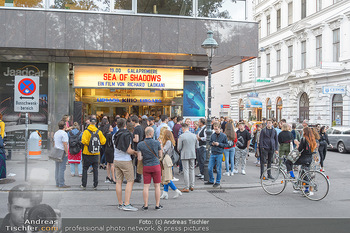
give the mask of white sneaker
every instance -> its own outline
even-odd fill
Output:
[[[10,173],[6,176],[9,177],[13,177],[17,175],[13,173],[12,173]]]
[[[178,189],[175,190],[176,193],[173,198],[175,198],[173,199],[177,198],[182,195],[182,192]]]
[[[255,161],[254,164],[258,164],[259,161]]]
[[[162,195],[161,195],[160,199],[164,199],[167,200],[168,198],[168,192],[163,191]]]
[[[174,177],[173,177],[172,181],[175,181],[173,182],[178,181],[180,180],[178,179]]]
[[[234,169],[233,173],[236,174],[238,173],[238,170]]]
[[[234,176],[234,172],[230,172],[230,176]]]
[[[246,174],[245,170],[243,170],[241,171],[242,175],[246,175]]]
[[[223,176],[230,176],[229,172],[225,172],[224,174],[223,172]]]

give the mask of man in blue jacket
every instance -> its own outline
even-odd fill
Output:
[[[208,172],[209,170],[209,179],[210,180],[205,183],[207,185],[211,185],[215,188],[220,186],[222,167],[222,163],[224,148],[229,146],[228,145],[227,137],[224,133],[220,132],[220,125],[218,122],[214,122],[213,126],[214,128],[214,132],[211,136],[210,142],[211,148],[211,155],[209,159]],[[215,163],[216,165],[217,175],[215,185],[214,182],[214,177],[213,170]]]
[[[262,176],[266,162],[266,158],[267,160],[267,168],[270,168],[272,162],[274,151],[277,155],[278,153],[278,141],[277,134],[276,130],[271,126],[273,126],[272,121],[270,118],[267,122],[266,128],[262,129],[260,135],[259,144],[257,145],[261,152],[260,164],[261,172],[261,176]],[[270,173],[267,178],[272,178]]]

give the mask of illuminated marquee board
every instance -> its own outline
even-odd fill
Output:
[[[149,68],[120,67],[87,66],[76,66],[74,69],[74,88],[101,88],[122,89],[120,88],[129,89],[170,89],[179,90],[183,89],[184,70],[180,69]]]

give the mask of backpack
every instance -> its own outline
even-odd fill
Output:
[[[94,133],[90,130],[88,128],[88,132],[89,131],[91,135],[88,147],[88,150],[91,154],[95,154],[100,152],[100,145],[101,145],[98,133],[99,133],[99,130],[98,130]]]
[[[71,132],[69,132],[69,153],[72,155],[78,154],[79,153],[81,149],[80,132],[80,131],[75,135]]]

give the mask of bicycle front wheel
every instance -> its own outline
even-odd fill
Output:
[[[286,186],[285,175],[285,173],[277,167],[273,167],[266,169],[263,173],[261,177],[261,185],[265,192],[266,192],[271,195],[277,195],[283,192]]]
[[[326,197],[329,191],[329,181],[327,177],[321,172],[317,171],[307,171],[301,178],[302,186],[302,191],[305,196],[309,199],[314,201],[318,201],[321,200]]]

